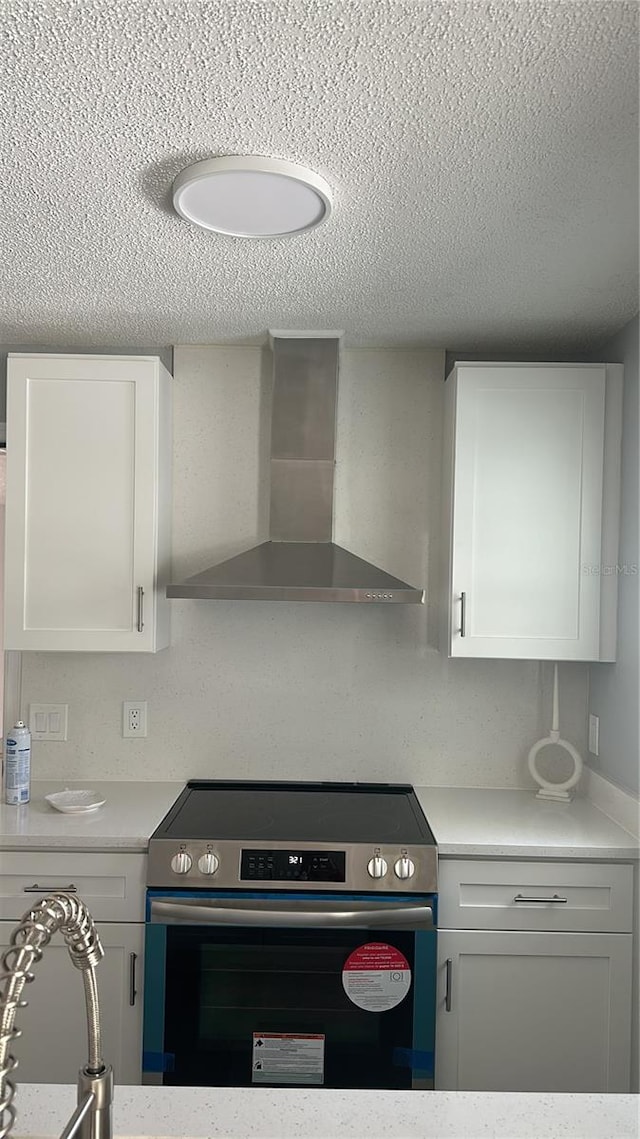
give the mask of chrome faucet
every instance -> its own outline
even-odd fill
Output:
[[[61,1139],[112,1139],[113,1072],[111,1066],[105,1065],[102,1057],[100,1019],[95,969],[104,953],[92,916],[80,898],[61,892],[56,892],[41,898],[24,916],[12,933],[10,946],[3,955],[0,977],[0,1139],[5,1139],[11,1132],[16,1114],[14,1105],[15,1085],[11,1077],[18,1067],[18,1061],[9,1051],[10,1044],[22,1034],[15,1026],[16,1009],[25,1007],[27,1002],[21,998],[24,985],[34,980],[33,965],[41,959],[43,950],[58,930],[62,931],[73,965],[82,971],[88,1030],[88,1061],[78,1074],[78,1101],[76,1109],[61,1135]]]

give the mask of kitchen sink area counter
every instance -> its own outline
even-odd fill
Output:
[[[114,1137],[148,1137],[152,1139],[243,1139],[259,1135],[262,1139],[358,1139],[365,1135],[373,1139],[530,1139],[636,1139],[638,1135],[638,1098],[631,1095],[608,1096],[594,1095],[460,1093],[313,1089],[167,1088],[116,1088],[114,1100]],[[16,1100],[18,1114],[12,1139],[57,1139],[75,1101],[75,1086],[19,1085]]]

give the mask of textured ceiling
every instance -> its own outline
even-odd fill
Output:
[[[0,0],[0,149],[4,165],[0,230],[0,344],[121,347],[255,339],[268,328],[345,328],[350,344],[420,344],[466,348],[590,344],[622,325],[637,310],[638,196],[638,5],[630,0],[498,0],[492,3],[445,0],[227,0]],[[218,154],[271,154],[311,165],[335,187],[331,220],[311,234],[272,242],[234,239],[195,229],[171,211],[172,178],[188,163]]]

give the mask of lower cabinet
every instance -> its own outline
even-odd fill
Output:
[[[441,862],[439,886],[438,976],[435,1085],[438,1090],[589,1093],[627,1093],[630,1087],[632,955],[632,866],[608,864],[450,860]]]
[[[96,923],[105,953],[96,970],[100,1010],[104,1061],[113,1066],[116,1084],[141,1084],[144,945],[144,886],[147,857],[141,853],[44,850],[2,852],[0,884],[0,955],[9,945],[12,932],[25,913],[41,897],[58,890],[75,894],[84,902]],[[78,1070],[87,1062],[87,1031],[82,973],[71,962],[63,937],[58,931],[44,950],[41,959],[32,969],[34,980],[26,985],[22,995],[29,1005],[16,1013],[16,1026],[22,1032],[11,1048],[19,1063],[17,1082],[74,1083]]]
[[[629,1091],[631,934],[613,934],[459,931],[444,931],[439,934],[439,1016],[437,1028],[436,1086],[440,1089],[525,1092],[529,1091],[599,1093]]]
[[[74,1083],[79,1069],[87,1062],[87,1032],[82,974],[72,964],[62,936],[57,933],[44,951],[41,961],[33,966],[34,980],[25,986],[23,997],[29,1002],[26,1008],[18,1010],[15,1023],[22,1033],[12,1046],[12,1051],[18,1061],[17,1082]],[[97,927],[106,953],[96,969],[101,1018],[104,1060],[112,1065],[116,1084],[139,1084],[141,1079],[142,995],[142,973],[144,962],[144,925],[140,923],[98,923]],[[0,952],[8,947],[16,921],[1,921],[0,926]]]

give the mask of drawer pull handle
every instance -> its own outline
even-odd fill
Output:
[[[450,1013],[452,1005],[452,958],[447,959],[445,964],[446,974],[445,1010]]]
[[[129,997],[129,1005],[134,1007],[136,1000],[137,993],[136,986],[136,970],[137,954],[132,952],[129,956],[130,962],[130,974]]]
[[[569,901],[567,897],[562,897],[556,894],[551,897],[540,897],[526,896],[519,894],[513,898],[514,903],[528,903],[551,904],[565,904]]]
[[[71,883],[67,885],[55,885],[47,884],[45,887],[35,883],[31,886],[23,887],[23,893],[39,893],[46,889],[47,892],[54,891],[62,891],[62,892],[74,894],[78,892],[78,888],[75,884]]]
[[[466,592],[462,591],[460,594],[460,626],[459,633],[461,637],[466,637]]]

